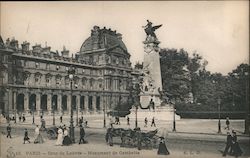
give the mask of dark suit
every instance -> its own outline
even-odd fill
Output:
[[[10,137],[11,139],[11,128],[9,124],[7,127],[7,138]]]
[[[229,148],[233,149],[232,148],[232,137],[229,133],[227,136],[227,138],[226,147],[223,153],[223,157],[224,155],[225,157],[228,152]],[[231,151],[231,150],[230,149],[230,151]]]
[[[233,155],[237,157],[240,156],[241,156],[242,152],[242,151],[237,140],[237,136],[235,134],[232,138],[232,145]]]
[[[83,127],[81,127],[80,130],[80,138],[79,143],[80,145],[82,141],[84,144],[85,141],[84,140],[85,132]]]

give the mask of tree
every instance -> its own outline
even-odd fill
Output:
[[[160,53],[161,73],[163,81],[163,90],[168,93],[171,96],[178,100],[183,101],[187,96],[189,92],[189,84],[187,72],[185,69],[188,63],[188,53],[182,49],[179,50],[175,49],[161,49]]]
[[[187,68],[190,74],[190,84],[191,92],[193,96],[193,102],[196,102],[198,97],[199,89],[200,75],[199,73],[206,73],[205,66],[207,65],[207,61],[202,62],[202,56],[201,56],[195,52],[194,51],[191,58],[189,57]]]

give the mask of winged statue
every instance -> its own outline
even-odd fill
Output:
[[[162,24],[160,25],[153,26],[153,23],[148,20],[147,21],[147,25],[142,27],[144,28],[144,29],[148,38],[148,36],[153,36],[151,37],[157,38],[155,34],[155,30],[156,30],[162,26]]]

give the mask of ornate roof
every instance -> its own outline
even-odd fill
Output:
[[[105,49],[112,49],[118,47],[120,47],[123,51],[124,53],[128,54],[127,49],[125,45],[122,40],[122,36],[120,33],[116,33],[116,31],[112,31],[111,29],[106,29],[105,27],[102,29],[101,30],[98,26],[94,26],[92,30],[91,31],[91,36],[85,40],[81,47],[80,52],[80,54],[82,54],[96,50]]]

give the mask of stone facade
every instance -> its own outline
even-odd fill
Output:
[[[87,114],[98,113],[102,113],[105,105],[107,112],[111,110],[116,106],[120,99],[127,99],[129,93],[127,88],[132,82],[132,70],[130,60],[130,55],[127,51],[126,47],[122,41],[121,35],[112,30],[95,26],[92,31],[90,36],[82,45],[80,51],[70,57],[68,50],[64,47],[61,53],[52,51],[49,46],[34,45],[31,50],[29,42],[23,42],[20,48],[17,40],[13,39],[11,40],[7,39],[5,44],[1,38],[0,53],[1,64],[0,83],[1,88],[0,95],[0,101],[1,111],[5,113],[27,113],[33,111],[38,115],[45,114],[49,114],[53,111],[59,114],[66,114],[70,112],[71,108],[75,111],[81,112]],[[75,68],[74,80],[70,80],[68,72],[70,67]],[[72,81],[72,89],[70,87]]]

